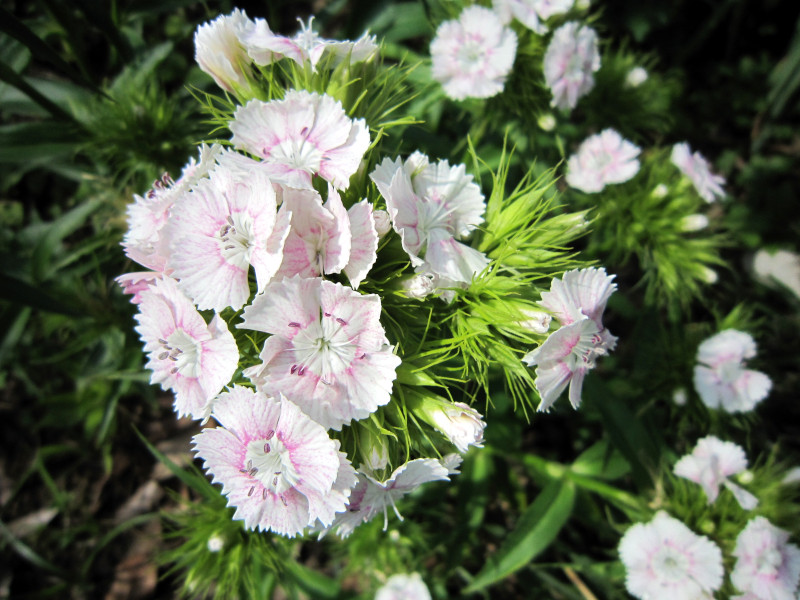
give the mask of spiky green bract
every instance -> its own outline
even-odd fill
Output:
[[[595,206],[593,229],[587,250],[613,270],[627,264],[632,257],[636,257],[641,273],[641,282],[645,289],[645,302],[650,305],[679,311],[687,308],[692,300],[701,296],[705,287],[716,281],[717,275],[713,268],[724,264],[719,253],[725,238],[707,225],[707,205],[669,162],[668,150],[657,150],[644,157],[640,171],[632,180],[619,185],[607,186],[602,193],[588,195],[574,190],[570,191],[570,200],[577,206]]]
[[[642,143],[669,132],[674,124],[675,114],[674,106],[683,89],[675,74],[657,72],[655,58],[647,55],[640,57],[623,46],[617,49],[607,48],[601,59],[602,68],[595,74],[595,88],[581,103],[588,124],[598,124],[615,129],[626,138],[638,143]],[[647,73],[647,79],[638,85],[631,85],[626,79],[635,67],[643,67]]]

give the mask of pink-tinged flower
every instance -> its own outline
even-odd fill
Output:
[[[284,246],[282,263],[278,275],[283,278],[297,275],[310,278],[326,274],[340,273],[347,263],[350,255],[351,245],[351,234],[348,216],[339,195],[333,187],[329,186],[328,198],[324,205],[318,192],[311,190],[284,189],[282,208],[292,212],[291,227]]]
[[[577,153],[573,155],[568,159],[566,181],[570,186],[587,193],[600,192],[606,185],[625,182],[634,177],[639,170],[639,162],[637,158],[641,151],[639,147],[624,139],[614,129],[606,129],[600,133],[589,137],[581,143]]]
[[[517,42],[516,34],[502,23],[495,12],[487,8],[475,5],[464,9],[458,19],[443,22],[438,27],[430,49],[432,60],[432,77],[443,85],[446,95],[456,100],[468,98],[488,98],[502,92],[507,77],[513,66],[516,52]]]
[[[328,96],[301,90],[288,90],[283,99],[266,102],[252,99],[246,106],[238,108],[230,125],[233,136],[232,141],[235,146],[263,159],[275,180],[290,187],[312,189],[311,178],[315,173],[339,189],[347,189],[350,178],[356,171],[370,143],[369,131],[363,119],[352,121],[346,114],[340,102]]]
[[[412,574],[396,574],[389,577],[385,584],[378,590],[375,596],[375,600],[431,600],[430,592],[421,577],[417,572]]]
[[[406,161],[386,159],[369,175],[384,198],[396,232],[401,236],[402,245],[415,267],[425,265],[424,271],[455,282],[468,283],[489,264],[488,258],[482,253],[458,241],[466,237],[482,222],[485,209],[484,198],[479,188],[466,173],[464,165],[450,166],[446,160],[431,165],[425,155],[415,151]]]
[[[234,519],[243,520],[246,527],[293,537],[318,520],[330,525],[336,513],[345,509],[350,489],[355,483],[355,472],[339,449],[338,443],[331,440],[324,429],[310,419],[294,404],[284,399],[276,400],[244,387],[235,386],[215,399],[212,415],[222,427],[207,428],[193,438],[196,454],[204,460],[204,466],[213,476],[213,483],[222,483],[222,492],[228,499],[228,506],[235,507]],[[348,482],[350,487],[343,486],[342,482]]]
[[[236,9],[229,15],[220,16],[215,20],[199,26],[195,34],[195,59],[202,70],[213,77],[216,83],[224,90],[237,94],[254,95],[250,81],[252,74],[251,60],[241,40],[255,25],[242,10]]]
[[[569,384],[569,399],[575,409],[580,405],[583,381],[587,372],[595,367],[597,358],[615,349],[617,339],[602,325],[602,315],[608,299],[616,289],[612,276],[608,276],[604,269],[590,268],[566,272],[561,280],[553,278],[550,291],[542,293],[541,305],[552,313],[562,326],[550,335],[542,345],[525,355],[522,360],[529,366],[537,366],[535,385],[541,397],[539,411],[547,411]]]
[[[312,28],[313,15],[307,25],[299,19],[301,30],[291,38],[273,33],[264,19],[256,19],[255,26],[243,40],[250,55],[256,64],[264,66],[286,57],[302,65],[307,61],[314,70],[323,59],[330,60],[330,65],[333,69],[347,59],[351,65],[369,60],[377,54],[378,48],[375,37],[366,33],[356,41],[338,41],[321,38]]]
[[[546,82],[553,95],[552,106],[564,109],[574,109],[579,98],[587,94],[594,86],[593,73],[600,69],[600,59],[597,36],[594,30],[577,22],[567,22],[555,31],[546,51],[544,59],[544,73]]]
[[[627,530],[619,545],[619,553],[626,570],[626,588],[630,594],[643,600],[711,600],[713,592],[721,587],[724,573],[721,551],[717,545],[706,537],[697,535],[681,522],[660,511],[651,522],[635,524]]]
[[[736,588],[753,598],[761,600],[795,600],[800,579],[800,550],[796,545],[788,543],[789,533],[772,525],[766,518],[760,516],[752,519],[738,536],[733,554],[738,558],[731,576],[731,581]]]
[[[676,475],[693,481],[702,487],[707,497],[709,504],[714,502],[718,496],[720,485],[727,487],[734,495],[741,506],[747,510],[752,510],[758,503],[757,498],[731,481],[727,478],[747,470],[747,461],[744,450],[739,446],[731,442],[725,442],[713,436],[708,436],[699,440],[691,454],[682,457],[675,465],[673,471]]]
[[[351,238],[350,255],[344,270],[352,287],[357,289],[372,267],[377,259],[377,251],[379,239],[379,234],[376,227],[376,221],[373,215],[373,207],[366,199],[353,205],[347,212],[350,226]]]
[[[227,307],[241,308],[251,296],[248,280],[249,266],[253,266],[260,292],[277,271],[281,263],[284,241],[288,232],[290,215],[287,211],[277,212],[275,193],[271,181],[262,169],[254,169],[248,175],[219,166],[212,174],[211,179],[201,181],[191,192],[180,199],[172,209],[169,232],[171,239],[169,266],[183,291],[189,295],[201,310],[210,309],[220,311]]]
[[[700,196],[709,203],[714,201],[717,197],[722,198],[726,195],[722,187],[725,182],[724,178],[711,172],[709,162],[698,152],[692,153],[688,143],[677,143],[673,148],[671,155],[671,160],[683,174],[689,178]]]
[[[198,160],[192,158],[184,167],[181,175],[176,182],[165,172],[160,179],[155,181],[152,188],[144,196],[134,195],[134,202],[128,206],[127,213],[128,230],[121,242],[127,256],[141,265],[160,273],[164,273],[169,253],[169,238],[162,233],[168,221],[171,210],[176,201],[185,194],[201,180],[206,177],[215,164],[215,160],[222,152],[221,146],[216,144],[209,146],[203,144],[200,148]]]
[[[362,419],[389,402],[396,369],[401,361],[391,350],[380,322],[381,303],[377,295],[362,295],[347,287],[317,278],[296,277],[274,282],[245,309],[240,327],[271,333],[260,355],[262,363],[244,372],[259,388],[282,393],[323,426],[337,430],[354,419]]]
[[[694,386],[704,404],[713,409],[721,408],[729,413],[750,411],[769,394],[772,384],[770,379],[765,373],[745,368],[745,360],[756,356],[756,343],[749,334],[735,330],[725,330],[707,339],[699,345],[697,358],[698,364],[694,370]]]
[[[175,281],[165,276],[152,284],[149,290],[141,292],[140,313],[135,317],[139,324],[136,329],[144,343],[144,351],[149,354],[146,367],[152,371],[151,382],[160,384],[162,389],[175,391],[174,407],[179,416],[188,415],[198,420],[208,416],[209,403],[230,380],[238,366],[239,352],[232,334],[228,330],[226,322],[217,315],[207,324],[191,302],[179,289]]]
[[[573,7],[573,0],[493,0],[493,6],[503,23],[508,23],[514,18],[536,33],[543,34],[548,30],[544,22],[552,16],[566,13]]]
[[[448,469],[435,459],[415,459],[397,468],[387,480],[381,482],[369,475],[358,473],[358,482],[352,491],[346,511],[337,515],[330,529],[336,529],[338,535],[342,538],[349,536],[356,527],[371,520],[382,512],[384,516],[384,531],[388,526],[388,507],[392,508],[399,520],[403,520],[396,506],[398,500],[424,483],[449,479]]]

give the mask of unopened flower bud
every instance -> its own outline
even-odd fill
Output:
[[[754,476],[751,470],[746,470],[737,475],[738,482],[744,485],[747,485],[753,482]]]
[[[223,89],[229,92],[253,95],[250,82],[252,71],[251,60],[239,39],[253,24],[243,11],[236,9],[229,15],[220,16],[215,20],[198,27],[195,34],[195,58],[201,69],[213,77],[216,83]]]
[[[588,10],[591,4],[590,0],[577,0],[574,5],[577,10],[582,11]]]
[[[699,231],[707,227],[709,223],[708,217],[702,214],[696,213],[683,218],[681,222],[681,229],[686,232],[692,232]]]
[[[637,66],[632,69],[626,76],[626,85],[633,88],[639,87],[642,84],[648,79],[648,73],[643,67]]]
[[[684,406],[687,402],[688,398],[687,393],[685,388],[677,388],[673,393],[673,402],[678,406]]]
[[[391,229],[391,222],[390,217],[387,211],[378,209],[373,211],[373,217],[377,233],[379,238],[383,238]]]
[[[476,410],[464,403],[457,402],[450,404],[442,403],[438,409],[434,408],[428,411],[428,416],[432,425],[447,437],[450,442],[454,444],[460,453],[465,453],[470,445],[482,448],[483,432],[486,425],[481,416]]]
[[[207,542],[207,547],[210,552],[215,553],[219,552],[224,546],[224,542],[223,538],[215,534],[210,537]]]
[[[707,267],[701,267],[701,279],[707,283],[712,284],[716,283],[718,280],[718,275],[716,271]]]
[[[539,117],[537,123],[540,128],[544,131],[549,132],[555,128],[556,124],[556,120],[553,114],[549,113],[545,113]]]
[[[362,429],[363,433],[360,437],[360,445],[361,463],[362,467],[374,472],[384,469],[389,464],[388,450],[386,442],[384,438],[373,434]]]
[[[658,199],[665,198],[669,192],[669,188],[664,184],[659,184],[652,190],[651,196]]]
[[[423,299],[429,295],[434,291],[435,287],[433,276],[428,273],[419,273],[402,283],[407,297],[414,299]]]

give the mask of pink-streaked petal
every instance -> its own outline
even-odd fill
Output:
[[[305,328],[309,323],[318,321],[320,317],[319,279],[296,277],[272,282],[263,293],[258,295],[250,306],[246,307],[242,316],[243,321],[236,327],[246,329],[251,329],[281,336],[287,338],[292,338],[301,328]]]
[[[614,275],[608,276],[604,268],[593,268],[575,270],[566,272],[561,279],[552,279],[550,292],[542,292],[541,305],[552,313],[555,318],[563,325],[567,325],[586,316],[593,320],[601,327],[602,317],[607,301],[616,289],[616,284],[612,282]]]
[[[124,294],[132,295],[131,303],[138,304],[141,302],[141,292],[148,290],[155,281],[163,277],[163,273],[150,271],[146,272],[139,272],[129,273],[118,276],[115,280],[120,286]]]
[[[347,212],[351,234],[351,246],[349,260],[344,270],[353,289],[358,289],[359,285],[365,278],[377,259],[377,251],[379,238],[374,219],[372,206],[367,200],[363,200],[352,206]]]
[[[723,484],[734,496],[741,507],[745,510],[752,510],[756,508],[759,502],[756,496],[739,486],[726,479]]]

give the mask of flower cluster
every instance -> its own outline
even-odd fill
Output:
[[[722,586],[724,574],[723,557],[719,546],[705,536],[698,536],[679,520],[660,510],[649,523],[637,523],[627,530],[619,544],[619,553],[626,570],[626,589],[636,598],[652,600],[669,600],[675,598],[709,599]],[[733,554],[737,561],[730,575],[731,582],[742,595],[735,598],[758,600],[795,599],[800,581],[800,548],[788,542],[789,534],[773,525],[765,518],[760,516],[751,519],[737,537]]]

